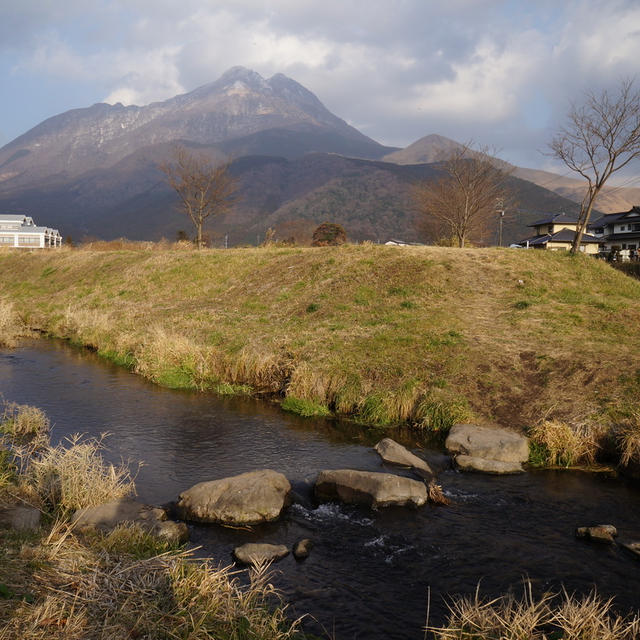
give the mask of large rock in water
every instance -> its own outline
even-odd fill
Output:
[[[179,495],[177,509],[183,519],[190,521],[236,525],[250,525],[277,519],[288,504],[291,485],[283,474],[270,470],[259,470],[223,479],[199,483]]]
[[[395,464],[413,469],[421,476],[428,479],[435,475],[427,462],[410,452],[404,447],[390,438],[385,438],[377,443],[374,450],[379,454],[383,461],[391,464]]]
[[[119,525],[127,523],[137,525],[150,533],[173,543],[182,543],[188,541],[189,533],[186,524],[169,520],[166,513],[163,509],[144,504],[129,498],[125,498],[93,507],[81,509],[75,512],[71,522],[81,529],[86,528],[95,528],[107,532],[112,530]]]
[[[319,473],[315,486],[315,496],[320,501],[339,501],[347,503],[363,504],[373,507],[383,507],[392,505],[407,506],[423,506],[427,501],[427,488],[423,482],[391,474],[351,470],[326,470]]]
[[[529,453],[528,439],[520,434],[504,429],[495,427],[484,427],[468,424],[456,424],[452,428],[446,440],[445,445],[448,451],[455,456],[456,462],[460,468],[491,473],[517,473],[523,471],[522,463],[527,461]]]

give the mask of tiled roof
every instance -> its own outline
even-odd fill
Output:
[[[549,216],[545,218],[528,225],[530,227],[540,226],[546,224],[559,224],[563,223],[572,224],[577,224],[577,218],[568,215],[563,213],[558,214],[549,214]]]
[[[535,236],[521,241],[517,244],[524,245],[528,242],[530,246],[537,246],[546,244],[549,242],[565,242],[570,243],[574,241],[575,231],[568,229],[564,229],[554,234],[546,234]],[[581,243],[594,243],[599,244],[603,241],[589,234],[583,234],[581,241]]]

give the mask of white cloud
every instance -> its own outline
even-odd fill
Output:
[[[233,2],[184,0],[103,0],[98,3],[74,0],[57,3],[23,0],[15,6],[0,7],[0,48],[9,54],[0,59],[0,72],[13,68],[12,86],[18,86],[21,77],[48,80],[53,78],[77,100],[85,90],[88,104],[97,100],[141,104],[164,99],[216,79],[226,69],[239,63],[267,76],[283,71],[315,92],[327,107],[374,138],[390,144],[406,144],[430,132],[504,145],[511,152],[541,163],[537,150],[531,150],[531,140],[541,140],[564,116],[569,98],[636,71],[640,53],[640,5],[637,0],[538,0],[534,3],[513,3],[502,0],[450,0],[446,3],[420,0],[324,0],[320,2],[297,0],[237,0]],[[20,112],[17,94],[15,112]],[[43,110],[48,98],[43,93]]]

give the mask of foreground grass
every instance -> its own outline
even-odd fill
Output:
[[[635,364],[640,345],[640,283],[595,260],[546,252],[485,249],[463,251],[432,247],[401,248],[362,245],[311,249],[285,248],[192,251],[151,250],[24,252],[1,251],[2,300],[28,327],[84,345],[158,383],[170,387],[277,394],[287,399],[286,408],[309,414],[341,413],[371,425],[388,425],[408,421],[418,428],[446,429],[455,421],[471,419],[527,429],[543,419],[611,424],[635,411],[640,393],[640,370]]]
[[[620,616],[612,611],[612,600],[604,600],[594,593],[581,597],[563,592],[562,596],[547,594],[538,599],[533,597],[530,584],[526,584],[522,599],[509,595],[492,600],[483,600],[478,592],[472,597],[454,599],[449,607],[450,611],[449,619],[443,627],[429,627],[434,640],[636,640],[640,635],[640,616],[636,614],[628,617]]]
[[[13,505],[30,505],[42,510],[44,526],[38,531],[26,533],[0,529],[0,640],[93,640],[119,640],[123,638],[187,638],[207,640],[284,640],[305,637],[286,616],[286,609],[269,583],[265,566],[251,571],[249,585],[242,585],[233,570],[193,558],[190,553],[135,526],[121,525],[109,533],[75,530],[68,520],[75,510],[135,494],[135,486],[126,467],[106,464],[100,455],[102,441],[73,438],[64,445],[50,446],[45,438],[49,423],[44,414],[34,407],[8,404],[0,421],[0,511]]]

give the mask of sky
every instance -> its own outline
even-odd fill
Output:
[[[640,0],[281,0],[0,0],[0,146],[53,115],[99,102],[141,105],[163,100],[215,80],[231,66],[243,65],[267,77],[282,72],[307,87],[334,113],[380,143],[401,147],[432,133],[497,149],[500,157],[521,166],[559,169],[548,154],[548,141],[563,122],[572,100],[579,102],[587,91],[615,87],[620,81],[640,73]]]

